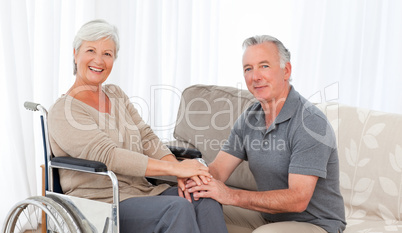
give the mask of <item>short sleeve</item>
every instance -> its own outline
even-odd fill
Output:
[[[289,172],[290,173],[319,176],[318,177],[326,178],[327,172],[327,166],[330,156],[336,148],[336,142],[334,133],[331,126],[326,119],[318,115],[310,115],[305,118],[302,121],[298,126],[291,138],[291,148],[292,152],[290,161]]]

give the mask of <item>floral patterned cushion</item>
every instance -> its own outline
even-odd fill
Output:
[[[337,135],[340,164],[340,176],[341,190],[345,203],[345,210],[348,224],[346,232],[377,232],[402,232],[402,222],[400,222],[402,211],[402,115],[381,112],[329,103],[317,105],[327,116]]]

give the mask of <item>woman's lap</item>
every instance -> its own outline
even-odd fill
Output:
[[[137,197],[128,199],[120,203],[120,222],[121,232],[196,232],[210,232],[210,227],[214,226],[215,232],[227,232],[223,217],[222,209],[219,203],[211,199],[203,199],[191,203],[185,199],[178,196],[177,188],[170,188],[158,196]],[[217,231],[216,226],[221,229]]]

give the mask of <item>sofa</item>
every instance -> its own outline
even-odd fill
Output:
[[[402,232],[402,223],[401,219],[402,211],[402,115],[381,112],[348,106],[336,103],[319,103],[315,105],[325,113],[336,134],[340,164],[340,187],[344,199],[347,224],[346,233],[362,232],[366,233],[393,232]],[[239,115],[249,106],[256,101],[248,90],[241,90],[231,87],[204,85],[194,85],[185,89],[182,93],[174,131],[175,140],[168,143],[171,145],[198,149],[207,163],[211,163],[219,151],[221,145],[227,138],[234,123]],[[252,232],[258,225],[260,216],[257,212],[232,206],[223,206],[226,224],[230,233],[243,233]],[[248,167],[248,163],[244,160],[225,183],[230,187],[238,189],[256,190],[256,186],[253,176]]]

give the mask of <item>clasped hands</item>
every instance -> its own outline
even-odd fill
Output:
[[[222,204],[228,204],[227,201],[230,194],[231,189],[227,187],[224,183],[216,179],[209,173],[209,169],[200,163],[196,161],[192,160],[185,160],[180,163],[186,163],[186,165],[190,165],[191,163],[197,167],[196,169],[199,169],[203,171],[202,174],[198,174],[189,178],[182,177],[178,177],[179,196],[186,198],[188,201],[192,202],[191,195],[192,194],[195,201],[199,200],[201,198],[210,198],[214,199]],[[199,164],[194,164],[194,162],[198,163]]]

